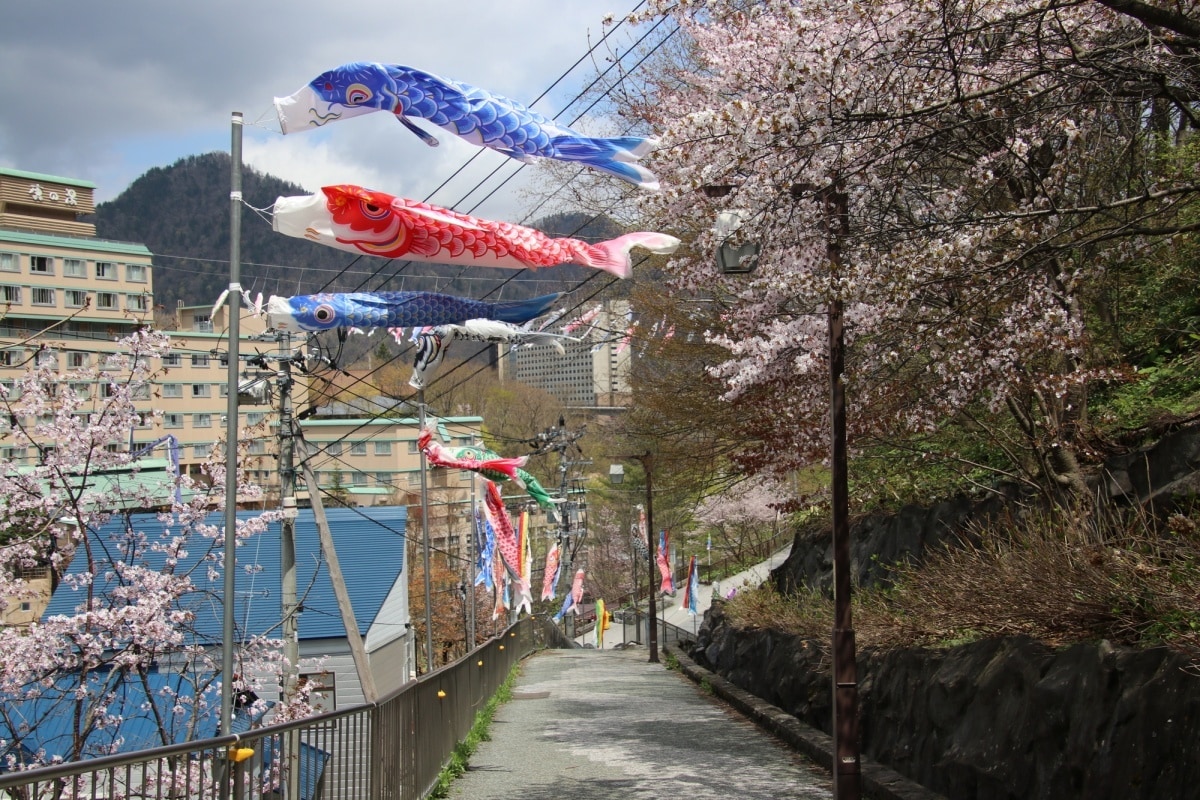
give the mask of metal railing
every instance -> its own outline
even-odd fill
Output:
[[[790,528],[778,531],[770,538],[754,544],[736,556],[728,556],[710,564],[699,564],[699,581],[707,583],[720,580],[740,571],[749,565],[766,559],[793,540],[794,533]]]
[[[235,800],[279,800],[290,797],[302,800],[420,800],[434,787],[456,744],[465,739],[477,715],[505,681],[516,663],[542,646],[556,646],[556,628],[545,619],[525,617],[463,658],[407,684],[377,703],[359,705],[291,722],[194,742],[55,765],[0,775],[0,796],[17,800],[99,800],[231,798]]]

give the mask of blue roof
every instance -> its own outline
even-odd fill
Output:
[[[134,675],[105,669],[89,672],[86,682],[88,697],[97,698],[112,693],[99,723],[91,731],[88,711],[98,711],[100,707],[96,702],[86,701],[83,715],[76,715],[78,673],[60,675],[53,685],[42,689],[39,696],[21,699],[4,698],[0,722],[1,755],[14,757],[19,765],[36,760],[87,758],[108,754],[115,749],[130,751],[214,736],[217,731],[217,716],[212,710],[219,707],[219,685],[203,680],[199,682],[209,711],[196,718],[193,712],[196,685],[179,673],[168,673],[152,670]],[[85,742],[80,753],[73,752],[77,738]],[[161,732],[155,720],[156,711],[163,724]]]
[[[18,699],[5,697],[0,715],[0,772],[7,771],[10,756],[18,766],[39,762],[92,758],[117,752],[129,752],[218,736],[220,709],[220,684],[213,676],[149,669],[139,673],[106,668],[88,672],[85,699],[75,693],[80,681],[78,672],[59,675],[53,685],[40,689],[38,694]],[[273,703],[234,709],[232,732],[244,732],[261,719]],[[194,702],[198,688],[201,696],[200,703]],[[75,752],[76,742],[82,742],[79,752]]]
[[[360,634],[365,635],[404,569],[406,508],[401,506],[376,506],[363,508],[330,508],[325,511]],[[280,637],[281,602],[280,523],[274,522],[266,533],[251,536],[239,542],[234,603],[238,638],[270,633],[275,638]],[[304,610],[299,619],[299,638],[306,639],[345,637],[345,630],[320,545],[312,509],[300,509],[295,524],[297,592]],[[213,541],[193,533],[186,553],[175,566],[176,574],[190,573],[197,590],[181,601],[196,614],[193,626],[200,641],[220,644],[223,630],[223,573],[215,564],[211,581],[206,557],[212,552]],[[94,584],[103,592],[115,586],[116,577],[106,565],[122,558],[121,543],[128,539],[128,531],[146,535],[150,541],[165,535],[167,542],[179,529],[165,526],[154,513],[115,515],[107,523],[89,532],[96,558],[101,559]],[[86,597],[64,582],[53,596],[42,618],[73,614]],[[165,564],[166,554],[152,551],[143,553],[139,562],[158,569]],[[86,571],[86,559],[79,553],[66,571],[68,575]],[[204,523],[223,528],[224,512],[212,512]],[[238,512],[239,520],[256,517],[258,512]]]

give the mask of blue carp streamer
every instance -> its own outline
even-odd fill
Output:
[[[495,303],[430,292],[385,291],[379,292],[328,293],[287,297],[271,296],[268,301],[267,314],[272,326],[282,330],[323,331],[339,327],[421,327],[460,323],[473,319],[489,319],[518,323],[527,322],[545,313],[562,294],[556,293],[533,298],[529,300]]]
[[[475,145],[490,148],[527,164],[540,157],[583,164],[651,191],[659,190],[657,178],[637,161],[656,147],[656,139],[641,137],[593,138],[561,125],[515,101],[480,88],[403,65],[372,62],[350,62],[323,73],[289,97],[276,97],[274,102],[283,133],[311,129],[333,121],[377,111],[389,112],[427,143],[436,146],[438,140],[411,121],[419,118],[446,130]]]

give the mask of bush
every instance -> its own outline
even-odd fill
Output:
[[[1194,515],[1176,513],[1159,522],[1137,511],[1099,516],[1068,510],[1029,514],[1001,525],[975,530],[958,545],[934,554],[923,563],[897,565],[892,587],[855,592],[853,614],[859,645],[880,647],[949,646],[992,636],[1027,635],[1053,646],[1102,638],[1121,644],[1145,647],[1167,645],[1186,653],[1200,666],[1200,600],[1195,587],[1200,584],[1200,525]],[[824,641],[832,627],[832,600],[811,592],[786,597],[766,588],[738,594],[726,607],[730,620],[741,627],[766,627]]]

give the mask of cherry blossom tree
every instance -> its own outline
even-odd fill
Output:
[[[134,428],[152,425],[159,415],[145,412],[157,364],[170,345],[165,335],[142,329],[126,338],[90,368],[64,373],[37,358],[13,387],[0,387],[6,444],[30,453],[32,466],[0,463],[0,610],[33,595],[26,575],[31,568],[48,566],[60,591],[76,592],[80,600],[75,612],[32,623],[25,631],[13,626],[0,628],[0,721],[8,732],[0,743],[8,768],[32,767],[52,756],[39,747],[43,724],[59,731],[54,754],[71,760],[113,751],[122,747],[126,695],[139,689],[146,701],[137,711],[158,733],[158,745],[193,737],[201,719],[213,720],[222,678],[220,644],[202,635],[194,624],[199,607],[221,604],[224,528],[220,523],[226,475],[222,463],[209,464],[210,487],[179,475],[172,486],[155,491],[149,482],[109,480],[109,476],[137,472],[136,459],[127,446]],[[254,637],[238,644],[238,691],[277,685],[284,665],[278,639]],[[84,532],[98,529],[123,508],[162,509],[150,530],[127,528],[120,537],[107,542]],[[239,545],[262,533],[273,516],[267,513],[238,521]],[[310,713],[306,697],[278,707],[284,718]],[[152,692],[148,675],[157,668],[180,676]],[[259,491],[238,475],[240,497],[253,498]],[[182,567],[189,551],[203,553],[189,570]],[[177,486],[188,500],[171,499]]]
[[[727,558],[737,564],[744,564],[753,556],[760,556],[764,546],[780,532],[781,507],[790,495],[786,488],[768,479],[756,479],[743,482],[718,494],[710,495],[698,504],[694,513],[699,535],[708,537],[712,544],[712,551],[708,557],[716,560]]]
[[[1091,349],[1096,284],[1164,241],[1196,231],[1192,209],[1199,186],[1191,149],[1199,77],[1200,11],[1195,3],[1106,0],[872,0],[851,4],[831,0],[652,0],[643,19],[670,16],[687,43],[659,66],[627,108],[662,133],[662,146],[651,163],[665,189],[643,200],[644,226],[698,232],[694,244],[669,262],[671,289],[713,301],[708,339],[728,352],[710,373],[723,382],[725,401],[753,404],[739,466],[781,473],[827,456],[829,396],[826,310],[835,297],[845,305],[850,442],[857,447],[929,433],[947,422],[999,413],[1010,419],[1011,437],[996,441],[1008,456],[1005,471],[1048,490],[1083,491],[1078,442],[1090,385],[1123,377],[1123,364]],[[743,224],[732,240],[759,243],[758,267],[751,275],[719,276],[712,254],[721,242],[712,225],[719,212],[738,210]]]

